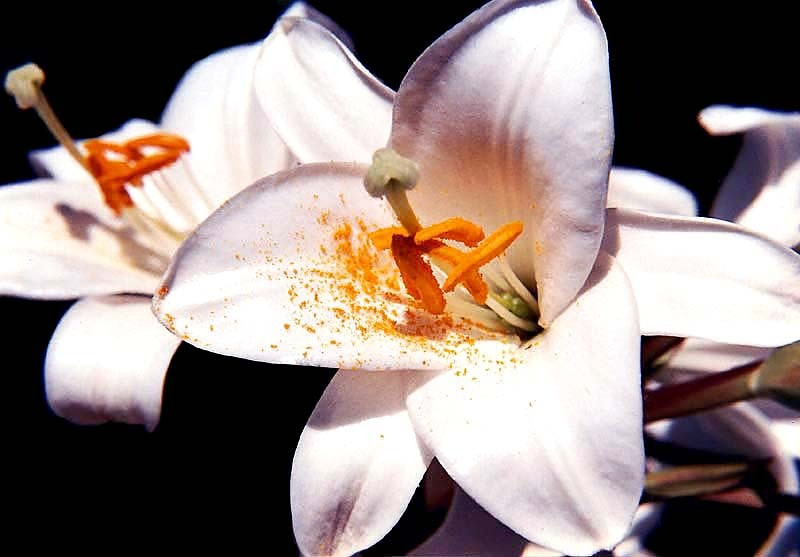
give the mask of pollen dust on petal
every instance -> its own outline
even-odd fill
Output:
[[[480,359],[475,342],[477,337],[475,324],[446,314],[432,315],[404,291],[398,269],[388,253],[376,250],[368,236],[376,227],[360,219],[344,220],[326,210],[320,212],[316,223],[330,231],[326,241],[320,242],[313,267],[299,270],[290,265],[281,271],[290,284],[287,290],[289,300],[300,309],[296,323],[300,329],[317,336],[330,349],[344,347],[358,351],[358,346],[373,340],[376,335],[389,338],[398,355],[420,352],[439,356],[442,361],[455,363],[455,356],[459,356],[461,369],[465,360]],[[354,367],[368,367],[370,363],[365,355],[361,360],[357,355]],[[327,350],[320,345],[312,350]],[[423,365],[434,365],[429,359]]]

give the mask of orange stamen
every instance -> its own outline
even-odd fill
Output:
[[[476,270],[504,252],[521,233],[523,229],[522,222],[515,221],[502,226],[488,237],[475,249],[464,255],[464,258],[450,273],[441,288],[446,292],[452,291],[457,284],[465,281],[468,274]]]
[[[464,244],[471,247],[475,247],[485,236],[482,228],[469,221],[459,217],[453,217],[441,222],[417,231],[414,237],[415,244],[419,245],[429,240],[436,238],[450,239]]]
[[[459,265],[467,255],[457,249],[437,241],[433,240],[422,245],[424,251],[434,257],[439,257],[449,264],[455,267]],[[476,268],[466,273],[464,280],[464,285],[472,297],[480,304],[485,304],[489,291],[488,286]]]
[[[392,237],[396,235],[407,237],[408,234],[404,227],[387,227],[371,232],[368,236],[370,240],[377,250],[383,250],[391,248]]]
[[[422,252],[412,239],[399,235],[393,235],[391,241],[391,251],[396,262],[406,289],[411,296],[420,301],[427,311],[434,314],[439,314],[443,313],[445,305],[444,297],[429,265],[422,258]]]
[[[156,133],[133,139],[123,143],[114,143],[98,139],[87,141],[84,145],[87,152],[86,164],[100,186],[105,202],[118,216],[123,209],[133,206],[133,202],[126,189],[128,185],[141,186],[143,177],[177,161],[183,153],[189,150],[189,145],[186,140],[176,135],[164,133]]]

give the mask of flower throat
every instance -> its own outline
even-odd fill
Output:
[[[114,142],[101,139],[91,139],[78,146],[55,115],[41,88],[45,78],[44,72],[35,64],[27,64],[9,72],[6,77],[5,86],[7,92],[14,97],[19,108],[24,109],[34,108],[54,136],[76,162],[87,171],[97,185],[104,203],[116,217],[121,217],[137,231],[143,240],[167,252],[171,252],[196,225],[214,208],[195,178],[183,155],[190,150],[189,143],[180,136],[163,132],[156,132],[122,142]],[[174,191],[177,183],[192,189],[193,205],[183,200],[183,193]],[[172,174],[167,175],[167,167],[173,167]]]
[[[375,151],[373,162],[364,179],[365,190],[374,197],[386,197],[401,226],[385,228],[372,232],[369,236],[374,246],[381,250],[390,250],[407,292],[430,313],[443,314],[447,305],[450,311],[493,329],[517,329],[529,334],[538,331],[538,304],[535,298],[511,269],[504,256],[504,251],[522,234],[523,226],[519,221],[506,223],[487,237],[480,226],[460,217],[453,217],[427,227],[422,225],[411,207],[406,191],[416,186],[420,174],[415,163],[388,148]],[[465,252],[443,241],[458,242],[471,249]],[[441,286],[431,265],[444,277]],[[468,293],[469,297],[456,290],[459,285]],[[489,263],[495,263],[498,271],[490,267]],[[445,293],[454,293],[445,300]]]

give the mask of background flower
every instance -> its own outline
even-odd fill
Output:
[[[42,397],[41,377],[30,371],[40,368],[49,336],[66,305],[2,299],[5,317],[15,328],[4,337],[16,357],[6,359],[4,393],[11,393],[11,477],[16,478],[10,494],[19,524],[43,523],[63,547],[99,548],[103,535],[153,542],[159,530],[183,544],[241,543],[271,549],[277,554],[294,554],[288,500],[289,465],[300,432],[329,377],[323,370],[299,374],[263,373],[260,365],[195,352],[189,346],[178,350],[166,386],[162,421],[154,436],[119,425],[80,430],[51,417]],[[770,11],[712,1],[685,11],[671,5],[655,12],[653,6],[599,0],[595,2],[609,38],[616,124],[615,164],[646,168],[693,188],[706,209],[737,154],[738,138],[711,138],[696,124],[695,113],[714,101],[797,111],[800,107],[790,71],[774,71],[769,62],[793,53],[792,15],[774,6]],[[285,5],[263,3],[247,10],[196,10],[190,15],[131,11],[104,28],[61,8],[42,22],[27,12],[25,21],[37,21],[35,34],[26,26],[25,37],[0,36],[3,68],[35,58],[49,71],[49,93],[57,110],[77,137],[95,136],[121,125],[130,113],[156,120],[179,77],[192,62],[223,47],[258,40]],[[352,34],[360,60],[394,88],[421,49],[483,2],[463,2],[446,14],[432,13],[429,2],[408,2],[392,16],[397,32],[386,31],[385,5],[311,1]],[[6,140],[1,183],[30,178],[26,152],[50,143],[48,134],[9,101],[0,104]],[[405,522],[372,555],[402,553],[426,526],[425,518]],[[265,393],[279,391],[291,405],[264,405]],[[104,66],[126,60],[127,74],[101,71]],[[125,112],[107,109],[109,98],[118,98]],[[280,517],[266,522],[264,507],[276,508]],[[192,525],[184,528],[177,515]],[[412,512],[422,506],[415,500]]]

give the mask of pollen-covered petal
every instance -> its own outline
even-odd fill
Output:
[[[649,214],[620,209],[609,209],[603,249],[616,257],[630,278],[636,297],[643,334],[703,338],[720,342],[758,346],[780,346],[797,340],[800,335],[800,255],[744,228],[721,220]]]
[[[278,22],[274,30],[265,42],[255,73],[256,90],[262,106],[279,135],[301,162],[354,161],[368,164],[377,149],[385,146],[389,136],[393,93],[368,72],[333,34],[317,23],[305,19],[287,18]]]
[[[300,438],[293,462],[290,487],[293,524],[296,539],[303,554],[310,556],[349,556],[376,543],[394,526],[406,508],[432,458],[418,440],[404,406],[408,385],[423,374],[407,371],[379,372],[340,370],[334,377],[318,403]]]
[[[643,484],[644,460],[641,429],[641,398],[639,388],[639,333],[635,303],[623,270],[602,253],[596,268],[577,300],[519,354],[516,360],[494,370],[468,370],[467,374],[443,373],[411,391],[407,405],[417,433],[454,480],[489,513],[528,540],[573,555],[586,555],[614,545],[626,532],[635,511]],[[598,315],[615,315],[598,326]]]
[[[583,0],[553,0],[537,2],[516,0],[490,2],[432,44],[417,60],[404,79],[396,97],[390,148],[418,163],[421,179],[408,196],[423,221],[433,222],[457,215],[481,225],[487,232],[515,219],[523,221],[525,232],[509,250],[509,263],[522,280],[532,288],[535,273],[543,324],[547,325],[573,300],[591,270],[601,240],[613,135],[609,74],[605,33],[591,5]]]
[[[699,113],[699,120],[709,133],[720,135],[744,133],[742,148],[733,167],[724,182],[714,202],[711,212],[712,216],[737,222],[746,227],[766,235],[784,245],[793,246],[800,243],[800,113],[782,113],[752,108],[739,108],[727,106],[712,106]]]
[[[607,207],[612,208],[617,207],[659,213],[687,216],[696,216],[698,212],[697,203],[691,191],[668,179],[646,171],[638,169],[619,167],[613,167],[610,171]]]
[[[169,363],[180,342],[178,338],[166,331],[152,315],[149,297],[124,295],[82,299],[75,303],[61,320],[50,342],[45,362],[45,385],[48,402],[55,413],[77,424],[88,425],[112,421],[144,425],[151,431],[157,426],[160,415],[163,384]]]
[[[387,205],[369,196],[361,184],[365,166],[331,163],[306,165],[261,180],[240,193],[209,217],[182,245],[168,270],[163,287],[156,293],[154,309],[164,324],[194,345],[220,353],[267,362],[361,369],[444,369],[486,359],[494,362],[517,345],[516,337],[496,336],[482,330],[478,336],[466,325],[446,314],[435,316],[422,309],[404,290],[399,272],[389,253],[374,248],[368,233],[393,224]]]
[[[156,252],[137,241],[137,234],[114,217],[103,204],[97,191],[88,184],[45,180],[0,187],[0,235],[3,239],[0,249],[0,293],[34,298],[61,299],[119,292],[152,293],[168,261],[168,254]]]
[[[91,175],[70,155],[64,147],[60,146],[32,152],[29,159],[37,172],[45,176],[49,176],[61,181],[84,183],[89,187],[93,184]],[[157,132],[158,128],[152,123],[146,120],[134,119],[129,121],[116,131],[100,136],[100,140],[116,143],[122,143],[128,140]]]

